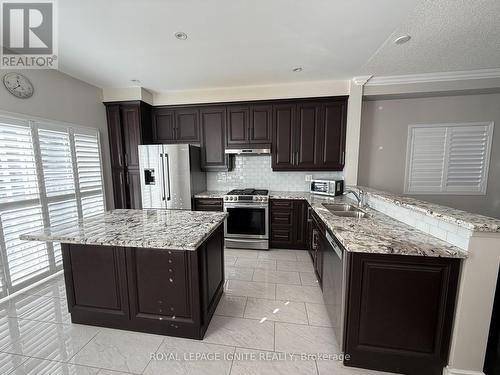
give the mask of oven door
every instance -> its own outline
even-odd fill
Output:
[[[224,211],[228,213],[228,215],[225,220],[224,232],[226,238],[237,238],[260,239],[269,239],[268,210],[268,204],[243,203],[224,203]]]

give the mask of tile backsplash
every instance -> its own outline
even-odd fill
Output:
[[[316,178],[343,179],[343,172],[278,172],[272,171],[271,164],[271,155],[248,156],[236,155],[234,169],[228,172],[207,172],[207,190],[229,190],[237,188],[260,188],[278,191],[309,191],[309,182],[305,182],[305,175],[311,175]]]

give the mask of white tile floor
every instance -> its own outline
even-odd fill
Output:
[[[73,324],[67,311],[64,281],[61,275],[0,306],[0,374],[95,375],[145,374],[152,375],[230,374],[235,375],[257,374],[376,375],[383,373],[343,367],[338,361],[301,358],[302,353],[339,353],[339,346],[330,321],[327,315],[308,254],[304,251],[288,250],[257,251],[228,249],[226,253],[226,275],[225,292],[203,341],[191,340]],[[188,356],[201,355],[205,360],[197,360]]]

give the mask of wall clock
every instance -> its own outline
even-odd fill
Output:
[[[9,92],[13,95],[18,98],[22,98],[24,99],[29,98],[33,95],[34,91],[33,85],[28,78],[23,75],[19,73],[11,72],[13,73],[8,73],[3,76],[3,81],[4,85]]]

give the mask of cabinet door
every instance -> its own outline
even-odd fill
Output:
[[[199,116],[198,109],[194,108],[190,108],[182,110],[175,110],[175,137],[178,143],[200,143],[199,120]]]
[[[297,136],[295,162],[297,169],[311,170],[317,168],[320,157],[321,136],[320,131],[320,117],[319,119],[321,105],[316,103],[307,103],[297,105]]]
[[[303,200],[295,200],[294,203],[294,224],[293,228],[294,236],[295,248],[303,249],[307,249],[308,244],[307,241],[307,207],[307,202]]]
[[[119,247],[75,244],[62,244],[64,272],[68,301],[68,307],[73,323],[102,325],[109,321],[118,322],[127,322],[129,318],[129,306],[125,257],[124,249]]]
[[[285,104],[281,105],[275,105],[273,108],[273,114],[274,118],[273,125],[273,139],[272,162],[272,166],[273,170],[289,170],[294,169],[294,165],[296,128],[296,106],[292,104]]]
[[[228,158],[225,153],[226,114],[225,107],[211,107],[200,110],[200,119],[202,136],[201,147],[202,168],[206,171],[227,170],[229,163]]]
[[[121,124],[120,111],[120,104],[113,104],[111,105],[106,105],[107,120],[110,149],[111,166],[115,168],[122,168],[124,165],[123,137]]]
[[[242,145],[244,148],[248,142],[249,138],[250,125],[249,120],[249,110],[248,106],[228,106],[227,109],[227,145]]]
[[[123,209],[127,208],[128,203],[127,202],[127,192],[125,170],[122,168],[113,168],[112,171],[113,190],[114,202],[114,209]]]
[[[123,132],[124,148],[125,155],[124,153],[125,166],[138,169],[139,167],[138,146],[141,142],[140,105],[121,105],[121,119]]]
[[[144,248],[128,248],[127,253],[128,281],[130,293],[131,318],[139,320],[156,320],[160,317],[178,319],[182,322],[183,319],[191,320],[192,316],[192,308],[190,298],[191,289],[189,285],[189,267],[186,256],[191,252],[182,251],[150,249]]]
[[[272,105],[252,105],[250,111],[250,127],[249,142],[252,144],[270,144],[272,141]]]
[[[351,264],[349,268],[346,326],[345,353],[350,355],[350,360],[345,362],[346,366],[362,367],[382,371],[410,374],[419,374],[440,375],[447,363],[454,312],[460,260],[456,259],[414,256],[351,253]]]
[[[142,207],[141,191],[140,182],[140,175],[138,169],[128,169],[126,178],[127,184],[127,195],[128,195],[127,199],[128,203],[127,208],[134,209],[141,209]]]
[[[339,102],[324,104],[322,110],[322,117],[321,121],[322,125],[322,132],[321,156],[318,164],[324,169],[333,170],[342,170],[345,162],[345,148],[346,126],[347,105],[345,101]]]
[[[174,132],[175,124],[175,120],[174,111],[169,109],[161,108],[157,108],[153,110],[153,141],[156,143],[175,143],[175,136]]]

